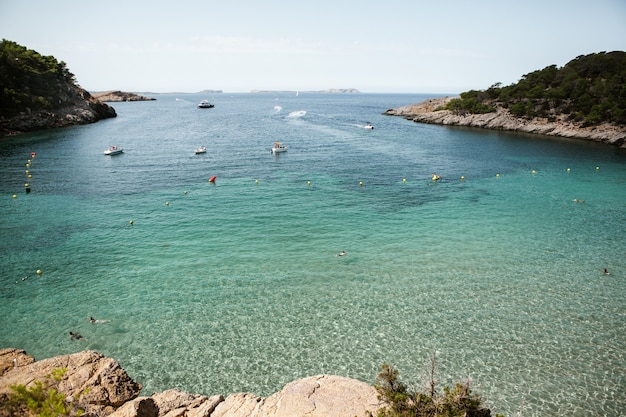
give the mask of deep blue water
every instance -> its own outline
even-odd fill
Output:
[[[387,109],[421,101],[428,96],[371,94],[270,94],[158,95],[153,102],[113,103],[119,117],[89,125],[0,139],[0,346],[24,348],[38,359],[92,348],[116,359],[144,387],[144,394],[175,387],[207,395],[244,391],[267,396],[293,380],[326,372],[373,383],[383,362],[394,364],[406,382],[424,381],[430,355],[436,349],[440,387],[468,377],[496,412],[514,415],[524,402],[524,416],[620,416],[626,407],[626,212],[626,153],[606,145],[517,134],[419,124],[381,114]],[[273,141],[282,141],[290,150],[275,157],[268,151]],[[123,147],[126,153],[112,157],[102,155],[111,144]],[[204,97],[215,103],[215,109],[195,108]],[[87,340],[70,341],[68,331],[79,331]],[[193,150],[204,144],[208,154],[195,155]],[[111,322],[90,325],[89,316]],[[437,183],[430,179],[433,172],[443,177]],[[32,193],[25,194],[24,182],[29,182]],[[38,153],[26,168],[31,152]],[[369,121],[375,130],[362,128]]]

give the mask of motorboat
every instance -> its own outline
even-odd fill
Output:
[[[212,104],[207,100],[203,100],[198,104],[198,108],[212,108],[215,106]]]
[[[368,122],[363,126],[366,130],[367,129],[373,130],[374,128],[372,124]]]
[[[195,154],[203,154],[207,152],[206,147],[204,146],[202,146],[194,150]]]
[[[105,156],[106,155],[115,155],[123,153],[123,149],[119,147],[115,146],[113,146],[104,151]]]
[[[281,153],[287,151],[287,147],[282,144],[282,142],[274,142],[274,144],[272,148],[271,147],[271,152],[275,154],[277,153]]]

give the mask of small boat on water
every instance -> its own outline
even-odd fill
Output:
[[[198,154],[202,154],[206,153],[206,148],[205,146],[201,146],[198,148],[194,150],[196,151],[194,151],[196,155]]]
[[[277,153],[281,153],[287,151],[287,147],[282,144],[282,142],[274,142],[274,144],[272,148],[271,147],[271,152],[275,154]]]
[[[113,146],[104,151],[105,156],[106,155],[115,155],[123,153],[123,149],[116,146]]]
[[[212,108],[215,106],[212,104],[207,100],[203,100],[198,104],[198,108]]]
[[[373,125],[369,122],[368,122],[363,126],[366,129],[374,130],[372,129],[374,129]]]

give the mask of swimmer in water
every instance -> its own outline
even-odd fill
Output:
[[[111,321],[109,320],[99,320],[95,319],[92,317],[89,318],[90,323],[95,324],[107,323]]]
[[[605,268],[604,267],[603,272],[605,275],[609,275],[609,273],[607,269]]]
[[[72,340],[81,340],[85,339],[78,333],[75,333],[70,331],[69,333],[71,341]]]
[[[340,257],[347,255],[346,254],[346,252],[345,251],[341,251],[341,252],[336,255]]]

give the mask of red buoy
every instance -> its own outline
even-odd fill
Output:
[[[212,176],[209,180],[209,182],[215,182],[216,178],[216,176]]]

